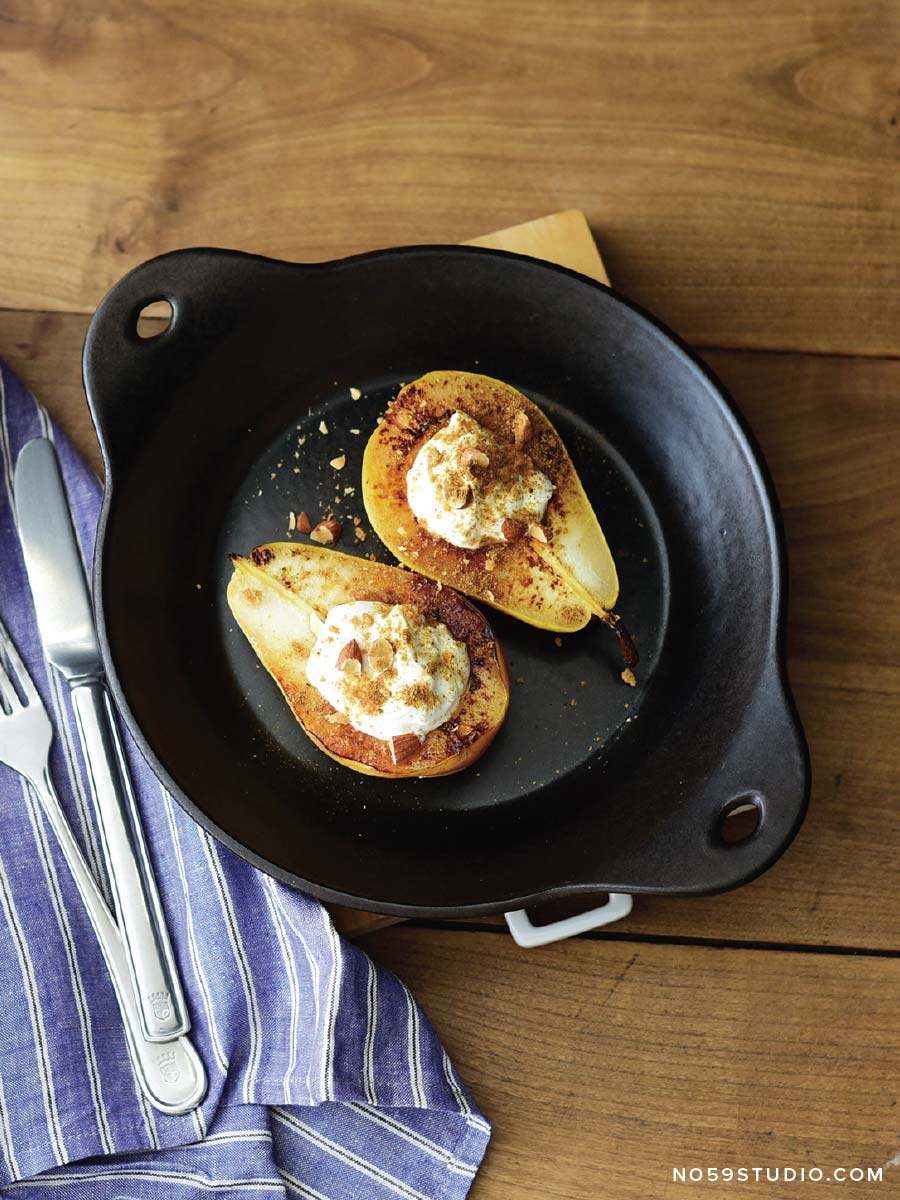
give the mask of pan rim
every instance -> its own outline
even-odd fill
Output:
[[[185,248],[154,257],[127,274],[101,302],[87,332],[82,358],[88,402],[100,443],[106,477],[96,541],[93,575],[96,621],[107,675],[114,700],[142,754],[168,791],[205,830],[257,868],[278,879],[328,901],[399,916],[454,917],[485,915],[534,905],[551,898],[605,891],[675,895],[713,894],[743,885],[768,869],[790,844],[806,813],[811,786],[809,751],[788,678],[785,645],[788,577],[784,530],[778,499],[766,461],[750,426],[719,377],[682,338],[646,309],[612,287],[569,268],[513,252],[477,247],[435,243],[375,250],[317,263],[293,262],[247,252],[206,247]],[[765,657],[767,671],[774,669],[783,716],[794,737],[802,763],[803,791],[791,829],[767,858],[729,876],[726,881],[699,888],[654,887],[607,881],[573,882],[495,900],[443,906],[423,906],[356,895],[304,877],[279,866],[227,833],[183,791],[147,742],[127,700],[112,659],[105,616],[103,570],[107,528],[116,499],[115,473],[88,386],[89,365],[96,348],[96,335],[109,300],[128,279],[167,259],[204,255],[269,264],[308,273],[333,273],[376,260],[451,257],[459,260],[493,258],[523,264],[528,270],[571,278],[590,290],[603,292],[636,315],[681,357],[707,385],[707,391],[736,435],[754,483],[761,497],[772,567],[769,636]],[[757,685],[766,677],[762,670]]]

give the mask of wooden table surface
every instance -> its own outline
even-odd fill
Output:
[[[526,0],[424,5],[403,0],[340,0],[336,3],[200,0],[127,5],[115,0],[0,0],[0,350],[96,464],[98,459],[79,384],[79,351],[89,314],[111,282],[144,257],[183,245],[214,242],[294,259],[319,259],[395,243],[455,241],[570,206],[586,211],[614,282],[697,346],[738,399],[767,457],[783,504],[790,560],[789,668],[812,751],[814,786],[809,818],[788,854],[761,880],[732,894],[701,900],[638,899],[632,917],[607,931],[541,951],[520,951],[492,921],[447,927],[400,925],[366,936],[364,946],[400,973],[421,999],[495,1127],[494,1142],[471,1194],[479,1200],[719,1196],[721,1184],[672,1182],[673,1167],[885,1167],[884,1184],[741,1184],[740,1196],[887,1196],[900,1182],[898,1111],[900,608],[900,6],[889,0],[749,0],[738,9],[710,0]]]

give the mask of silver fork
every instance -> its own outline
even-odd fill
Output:
[[[144,1036],[121,935],[73,835],[52,782],[48,760],[54,732],[46,710],[5,627],[0,622],[0,760],[23,776],[34,788],[45,815],[56,836],[90,918],[113,984],[137,1077],[148,1101],[163,1112],[182,1113],[197,1107],[206,1091],[206,1078],[203,1066],[190,1040],[184,1036],[164,1042],[147,1040]],[[9,666],[9,673],[3,668],[4,657]]]

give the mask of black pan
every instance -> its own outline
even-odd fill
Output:
[[[465,915],[514,908],[562,894],[594,890],[694,894],[729,889],[758,875],[783,851],[801,822],[809,792],[807,751],[786,683],[783,660],[784,554],[773,489],[747,428],[721,386],[676,337],[613,291],[571,272],[516,255],[456,247],[413,247],[310,267],[217,250],[183,250],[148,262],[124,278],[102,302],[88,332],[84,357],[85,387],[105,459],[106,489],[94,576],[103,653],[117,702],[149,761],[179,801],[202,825],[257,866],[324,898],[405,915]],[[515,682],[507,724],[482,760],[462,775],[436,780],[384,781],[357,775],[327,759],[308,741],[232,621],[224,599],[231,553],[286,536],[289,511],[364,518],[358,471],[367,434],[399,384],[437,367],[479,371],[509,381],[543,405],[564,438],[607,533],[621,573],[621,612],[641,651],[638,689],[622,685],[616,640],[599,624],[561,639],[492,613]],[[747,802],[762,815],[754,835],[736,845],[722,838],[722,813]],[[141,307],[162,297],[175,309],[170,329],[152,341],[136,335]],[[371,533],[362,545],[345,535],[340,549],[392,561]],[[343,450],[348,464],[339,474],[327,462]]]

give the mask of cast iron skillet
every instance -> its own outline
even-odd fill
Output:
[[[802,820],[808,793],[808,755],[786,683],[783,660],[784,556],[774,493],[752,438],[721,386],[674,335],[614,292],[575,273],[512,254],[457,247],[411,247],[319,265],[297,265],[213,249],[178,251],[143,264],[113,288],[93,318],[84,352],[84,379],[106,466],[106,486],[94,580],[101,644],[116,700],[145,755],[175,796],[200,823],[253,864],[324,898],[400,914],[465,915],[515,908],[563,894],[597,890],[686,894],[727,890],[756,876],[784,850]],[[224,597],[230,553],[285,536],[290,511],[345,518],[342,550],[392,560],[371,533],[364,544],[348,535],[354,516],[365,519],[358,474],[367,433],[401,383],[437,367],[480,371],[511,382],[543,405],[564,437],[609,537],[622,576],[619,607],[643,656],[636,692],[620,683],[616,641],[600,624],[562,639],[492,614],[514,680],[508,721],[494,745],[473,769],[443,780],[383,781],[357,775],[327,759],[307,740],[231,619]],[[737,846],[722,841],[722,812],[741,800],[760,806],[757,833]],[[154,341],[136,336],[141,306],[162,297],[174,306],[172,326]],[[343,450],[348,464],[339,473],[327,463]]]

